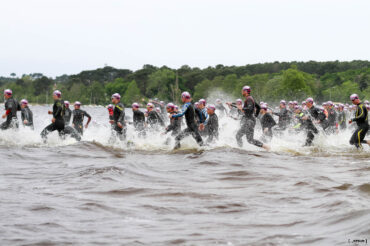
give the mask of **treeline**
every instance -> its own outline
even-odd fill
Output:
[[[257,100],[275,103],[281,99],[290,100],[302,100],[310,96],[319,101],[330,100],[334,101],[347,102],[350,94],[357,93],[362,97],[370,98],[370,61],[332,62],[310,62],[279,62],[238,66],[227,66],[219,65],[202,69],[185,65],[178,69],[172,69],[166,66],[160,67],[145,64],[142,69],[135,71],[124,69],[118,69],[108,66],[94,70],[81,72],[75,75],[64,75],[54,78],[49,78],[40,73],[24,75],[18,77],[13,73],[8,77],[0,77],[0,89],[11,88],[18,99],[26,98],[32,103],[52,103],[51,93],[55,89],[62,90],[64,100],[75,101],[80,101],[84,104],[94,104],[105,105],[110,102],[110,96],[117,92],[121,94],[124,104],[128,105],[135,101],[145,103],[151,98],[157,98],[167,101],[178,102],[181,91],[185,90],[191,92],[196,100],[200,98],[206,98],[214,91],[222,91],[235,98],[240,97],[241,86],[248,85],[252,87],[253,94]]]

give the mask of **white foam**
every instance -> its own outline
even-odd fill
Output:
[[[40,136],[42,129],[51,123],[51,116],[46,113],[52,106],[33,106],[32,109],[34,113],[35,130],[33,131],[22,126],[17,130],[12,130],[0,131],[0,145],[13,146],[51,147],[75,144],[77,142],[72,138],[68,137],[63,141],[55,131],[48,136],[48,140],[45,145]],[[125,142],[117,141],[111,142],[111,132],[110,125],[108,121],[108,112],[103,106],[89,106],[84,109],[94,118],[88,129],[84,129],[83,141],[97,142],[105,146],[109,146],[123,149],[128,148]],[[220,132],[219,133],[219,140],[206,147],[200,148],[191,136],[185,138],[182,142],[182,148],[187,149],[210,149],[223,147],[234,148],[238,148],[235,137],[236,133],[240,126],[240,122],[226,116],[219,119]],[[134,130],[132,125],[127,124],[127,139],[135,144],[129,148],[131,149],[149,151],[171,151],[174,145],[173,139],[169,145],[165,144],[167,137],[172,138],[169,133],[165,136],[160,134],[165,130],[153,132],[147,131],[147,138],[140,138]],[[346,130],[346,131],[327,136],[322,133],[315,136],[314,147],[316,152],[333,153],[352,152],[356,149],[348,143],[353,130]],[[312,152],[312,148],[302,147],[307,135],[303,132],[290,134],[287,132],[280,136],[275,136],[270,143],[272,152],[296,152],[303,155],[308,155]],[[262,149],[248,144],[245,137],[243,137],[244,146],[241,149],[253,151],[265,151]],[[261,135],[261,131],[258,121],[255,130],[255,139],[259,139]],[[130,109],[126,109],[126,114],[132,118],[132,113]],[[187,126],[183,125],[183,129]]]

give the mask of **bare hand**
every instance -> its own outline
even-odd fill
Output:
[[[110,120],[109,122],[110,124],[114,124],[114,120]]]
[[[117,125],[119,128],[123,128],[122,124],[119,122],[118,121]]]
[[[25,119],[23,123],[25,124],[28,124],[28,121],[26,120]]]
[[[6,118],[6,114],[3,114],[2,117],[3,119]]]
[[[199,125],[199,130],[202,131],[203,131],[205,127],[203,123]]]
[[[48,111],[48,114],[53,114],[53,112],[52,111]]]
[[[350,121],[347,123],[351,124],[352,122],[352,120],[348,120]]]
[[[56,119],[54,118],[52,118],[52,123],[55,123]]]
[[[303,118],[302,116],[302,120],[307,120],[308,118],[308,116],[304,116]]]
[[[242,110],[242,105],[237,105],[237,108],[241,110]]]
[[[86,130],[88,128],[88,124],[86,124],[85,126]]]

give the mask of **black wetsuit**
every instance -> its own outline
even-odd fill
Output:
[[[161,105],[160,103],[155,101],[155,102],[152,103],[155,105],[155,106],[160,108],[161,109],[161,113],[160,114],[157,112],[161,118],[163,122],[167,122],[167,114],[166,107],[165,105]]]
[[[296,117],[299,122],[297,126],[295,128],[298,130],[304,130],[307,132],[307,136],[305,144],[305,146],[309,146],[312,145],[312,142],[314,138],[314,134],[317,134],[318,132],[317,128],[316,128],[311,119],[310,116],[306,115],[302,112],[301,113],[296,115]],[[309,118],[306,120],[301,119],[305,116],[306,116]]]
[[[158,128],[158,125],[161,125],[163,127],[165,126],[164,122],[162,118],[159,114],[159,113],[153,110],[153,111],[148,112],[147,122],[150,127],[155,130],[159,129]]]
[[[368,130],[369,130],[368,117],[368,113],[367,108],[362,104],[364,103],[361,103],[357,105],[357,107],[354,118],[353,117],[352,121],[357,123],[357,128],[353,134],[350,140],[350,145],[354,145],[358,148],[362,148],[362,143],[367,143],[364,139]]]
[[[114,108],[113,113],[113,118],[112,116],[114,122],[112,125],[113,130],[114,130],[120,139],[122,140],[126,138],[126,131],[127,129],[125,123],[125,116],[124,107],[122,103],[117,103]],[[121,123],[122,127],[121,129],[118,125],[118,123]]]
[[[214,112],[213,114],[209,114],[209,118],[207,123],[205,127],[205,132],[207,133],[208,137],[207,142],[212,142],[215,138],[217,141],[219,134],[219,127],[218,118],[216,114]]]
[[[139,110],[135,110],[137,111],[133,111],[133,125],[136,131],[138,131],[140,135],[145,135],[145,130],[144,126],[145,120],[145,116],[143,112]]]
[[[33,129],[34,128],[33,121],[33,114],[29,107],[27,105],[26,107],[21,109],[21,116],[22,124],[25,126],[29,127]],[[27,120],[27,124],[24,124],[24,121]]]
[[[289,112],[286,108],[282,108],[281,107],[280,112],[276,113],[274,112],[273,114],[279,117],[278,126],[279,126],[279,130],[284,130],[289,126],[291,117],[290,110]]]
[[[256,146],[261,147],[263,146],[263,143],[259,141],[254,139],[254,128],[256,124],[256,117],[258,116],[260,109],[260,107],[254,100],[251,96],[248,96],[245,101],[243,107],[244,116],[241,120],[241,127],[238,131],[236,135],[236,139],[239,146],[240,147],[244,146],[243,145],[242,138],[245,134],[247,139],[248,143],[252,144]]]
[[[166,129],[166,133],[170,132],[171,131],[172,131],[171,136],[177,136],[181,131],[181,125],[182,117],[178,117],[176,118],[171,118],[170,122],[170,126],[169,124]]]
[[[17,111],[21,110],[20,109],[20,106],[17,101],[13,98],[10,98],[6,100],[5,105],[5,110],[9,112],[7,116],[6,121],[1,124],[0,127],[1,130],[5,130],[11,128],[18,128],[19,126],[17,116]]]
[[[203,141],[202,138],[199,133],[198,128],[195,122],[195,111],[193,105],[189,102],[183,105],[181,113],[174,115],[172,115],[172,118],[176,118],[181,117],[185,115],[185,119],[187,126],[187,128],[181,131],[179,135],[175,138],[176,142],[175,148],[179,148],[180,146],[180,141],[187,136],[191,134],[196,141],[201,147],[203,145]]]
[[[83,124],[84,118],[85,116],[91,119],[91,116],[85,111],[80,109],[76,109],[72,111],[73,118],[72,123],[72,124],[75,130],[82,135],[83,135]]]
[[[266,113],[262,116],[261,120],[261,124],[264,138],[263,136],[263,138],[266,142],[267,141],[271,139],[273,135],[272,131],[272,127],[276,125],[276,123],[272,116],[268,113]],[[268,129],[266,133],[265,131],[266,127]]]
[[[309,110],[309,112],[313,119],[321,121],[320,122],[320,124],[324,131],[325,130],[326,130],[328,126],[328,122],[327,122],[325,114],[319,109],[314,106],[312,106]]]
[[[65,108],[65,112],[64,116],[65,126],[68,126],[70,123],[72,115],[72,112],[70,108]]]
[[[327,133],[334,133],[336,129],[337,118],[337,114],[334,109],[328,109],[328,114],[327,125],[328,123]]]
[[[347,128],[346,121],[346,115],[344,111],[339,111],[337,114],[338,123],[340,131],[341,130],[343,130]]]
[[[44,128],[45,129],[41,132],[41,136],[45,141],[46,139],[48,134],[53,131],[57,130],[60,136],[62,137],[66,134],[69,134],[77,140],[79,141],[81,138],[79,134],[71,127],[67,126],[65,126],[64,116],[65,108],[64,103],[62,100],[58,99],[59,100],[55,100],[53,107],[53,117],[55,120],[55,122],[51,124]]]

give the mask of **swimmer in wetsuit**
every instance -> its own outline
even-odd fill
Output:
[[[122,103],[120,101],[121,97],[120,94],[116,93],[112,95],[111,99],[114,106],[112,118],[110,116],[110,120],[109,122],[112,126],[113,132],[118,136],[120,140],[122,140],[126,139],[126,130],[127,130],[125,122],[125,116],[124,107]]]
[[[208,137],[206,142],[209,143],[213,142],[216,140],[218,140],[219,132],[219,126],[218,117],[215,113],[216,109],[216,106],[211,104],[209,105],[207,105],[207,113],[209,117],[208,116],[208,121],[206,125],[205,126],[205,131]]]
[[[242,119],[241,126],[236,135],[236,139],[239,146],[240,147],[244,146],[243,145],[242,138],[245,134],[247,139],[248,143],[252,144],[258,147],[265,148],[263,149],[269,150],[270,148],[269,146],[259,141],[254,139],[254,130],[256,123],[256,118],[258,115],[260,110],[260,106],[255,102],[253,98],[250,94],[251,90],[249,86],[244,86],[242,90],[242,95],[246,98],[243,106],[239,105],[238,106],[239,109],[242,110],[243,114],[244,114]]]
[[[328,125],[326,132],[327,134],[331,134],[335,133],[338,127],[337,122],[337,114],[334,108],[334,105],[332,101],[328,101],[326,106],[328,115],[327,119]]]
[[[328,128],[328,122],[327,122],[325,114],[318,108],[313,105],[314,104],[314,100],[311,98],[307,98],[306,101],[306,105],[310,114],[314,120],[315,120],[320,124],[324,131]]]
[[[145,117],[144,113],[138,108],[140,107],[138,103],[134,103],[132,104],[133,118],[133,125],[136,132],[137,130],[139,137],[144,136],[146,136],[145,127]]]
[[[6,130],[10,128],[15,128],[16,130],[19,126],[17,116],[17,111],[21,109],[17,101],[11,96],[13,95],[12,90],[8,89],[6,89],[5,91],[4,89],[5,108],[6,112],[1,116],[4,120],[6,117],[6,121],[1,124],[0,127],[1,130]]]
[[[180,133],[181,129],[181,122],[182,118],[180,117],[172,118],[171,116],[170,121],[170,124],[166,127],[165,132],[166,135],[168,132],[172,132],[171,135],[172,136],[176,136]],[[172,117],[172,115],[176,114],[175,109],[175,105],[172,103],[168,103],[166,107],[167,113],[171,115]]]
[[[268,110],[268,108],[266,104],[262,104],[264,105],[261,105],[261,110],[260,112],[262,116],[261,119],[261,123],[263,135],[262,136],[262,141],[266,142],[271,141],[271,140],[273,136],[272,127],[276,125],[276,123],[271,114],[267,112]]]
[[[69,109],[70,103],[69,101],[65,101],[64,100],[65,110],[64,116],[65,126],[68,126],[70,123],[72,115],[72,112],[70,108]]]
[[[23,126],[28,127],[29,127],[33,130],[34,129],[33,120],[33,114],[29,107],[28,106],[28,101],[26,99],[22,99],[24,100],[21,100],[21,118]]]
[[[366,134],[369,129],[368,118],[368,112],[366,108],[362,102],[360,100],[358,95],[353,93],[350,97],[350,99],[354,105],[356,105],[355,117],[348,121],[350,125],[352,122],[356,122],[357,126],[357,128],[353,134],[350,140],[350,145],[355,145],[358,149],[362,149],[363,148],[362,143],[366,143],[366,144],[370,145],[370,141],[368,140],[364,140]]]
[[[208,124],[209,116],[207,112],[206,104],[206,100],[204,99],[200,99],[198,103],[198,107],[200,111],[200,114],[199,119],[200,117],[199,126],[199,130],[201,135],[203,136],[207,135],[207,132],[205,130],[205,126]]]
[[[242,111],[237,107],[243,104],[243,103],[242,99],[237,99],[235,103],[228,102],[226,103],[230,109],[229,114],[230,117],[236,120],[240,120],[243,116],[244,115]]]
[[[298,106],[295,106],[295,112],[297,121],[298,119],[298,123],[295,127],[294,125],[294,129],[299,130],[304,130],[307,132],[307,136],[306,141],[304,146],[311,146],[314,138],[318,131],[314,124],[313,123],[310,115],[304,113],[302,107]]]
[[[338,109],[339,109],[337,113],[338,117],[337,118],[340,131],[341,130],[345,130],[347,127],[346,122],[347,124],[346,119],[346,114],[344,110],[344,104],[340,104]]]
[[[147,123],[150,128],[151,129],[157,131],[159,127],[159,125],[163,127],[165,126],[163,120],[160,115],[155,109],[154,111],[154,106],[152,103],[148,103],[147,106],[147,112],[148,110],[147,117]]]
[[[62,93],[58,90],[57,90],[53,92],[54,105],[53,103],[53,111],[48,111],[48,115],[49,114],[53,115],[52,122],[51,124],[44,128],[45,129],[41,132],[41,136],[46,142],[47,136],[49,133],[54,131],[57,130],[60,136],[64,137],[66,133],[70,135],[78,141],[82,138],[80,136],[73,128],[66,126],[68,127],[65,126],[64,117],[65,108],[63,100],[61,98]]]
[[[278,130],[282,131],[286,130],[289,125],[290,125],[290,121],[291,117],[290,113],[287,109],[286,106],[286,102],[285,100],[281,100],[280,103],[280,110],[279,112],[275,112],[273,113],[274,115],[278,116],[279,120],[278,121]]]
[[[157,111],[157,112],[161,118],[164,123],[167,122],[168,118],[167,119],[166,106],[164,101],[157,102],[159,101],[155,100],[151,100],[150,102],[154,104],[156,107],[160,108],[160,112]]]
[[[192,101],[190,93],[186,92],[182,92],[181,99],[184,104],[182,108],[182,109],[181,113],[175,114],[170,116],[170,120],[172,118],[178,118],[184,116],[186,121],[187,128],[181,131],[180,134],[174,139],[176,140],[175,149],[177,149],[181,147],[180,141],[184,138],[189,135],[192,135],[199,145],[202,146],[203,142],[202,138],[199,133],[198,128],[195,122],[195,111],[193,106],[191,102]]]
[[[227,111],[223,104],[222,103],[221,99],[216,99],[216,104],[215,106],[217,110],[220,113],[218,113],[221,118],[225,116],[226,114],[227,116]]]
[[[77,101],[74,104],[74,109],[72,112],[73,117],[72,121],[72,125],[75,130],[80,134],[83,135],[83,125],[84,117],[86,116],[88,119],[87,124],[86,122],[85,128],[87,129],[89,124],[91,120],[91,116],[85,111],[80,109],[81,105],[81,103]]]

